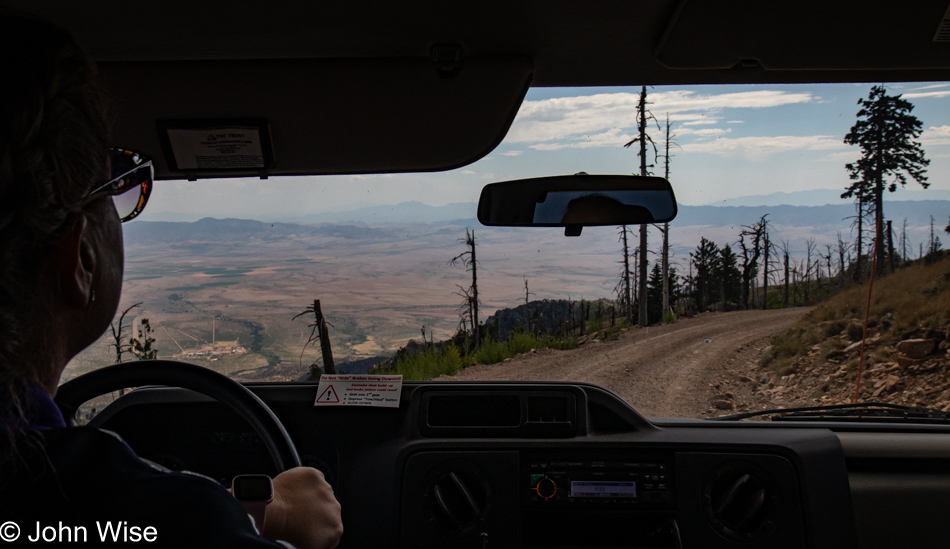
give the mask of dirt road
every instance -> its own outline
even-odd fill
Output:
[[[751,368],[772,336],[788,328],[810,309],[797,308],[781,310],[708,313],[662,326],[627,329],[617,340],[606,342],[593,341],[570,351],[541,350],[518,356],[507,362],[491,365],[476,365],[460,371],[449,380],[487,380],[580,381],[601,385],[615,392],[647,417],[695,417],[741,410],[755,404]]]

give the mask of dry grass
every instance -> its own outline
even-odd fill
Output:
[[[937,328],[950,319],[950,259],[946,258],[932,265],[914,265],[874,281],[869,324],[878,325],[889,312],[893,318],[893,330],[899,333],[919,328]],[[867,300],[868,284],[863,284],[847,290],[820,305],[803,322],[837,321],[852,317],[862,323]]]
[[[869,332],[886,335],[893,339],[913,330],[924,329],[937,329],[950,321],[950,257],[930,265],[919,264],[911,266],[874,281],[869,320]],[[846,345],[843,339],[832,339],[842,333],[849,342],[859,340],[863,333],[864,314],[867,303],[868,283],[846,290],[820,304],[787,332],[776,336],[761,361],[763,366],[769,366],[776,374],[785,375],[794,371],[794,359],[804,355],[815,345],[821,344],[821,355],[825,356]],[[885,356],[878,352],[871,355],[872,360],[886,360]]]

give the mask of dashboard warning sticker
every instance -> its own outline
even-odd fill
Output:
[[[365,406],[398,408],[400,403],[402,380],[402,375],[326,375],[321,375],[314,406]]]

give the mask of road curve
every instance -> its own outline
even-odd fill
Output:
[[[724,377],[734,378],[738,370],[747,371],[772,336],[787,329],[808,312],[809,307],[778,310],[708,313],[662,326],[627,329],[616,341],[592,342],[568,351],[543,350],[518,356],[507,362],[491,365],[476,365],[463,369],[453,376],[441,379],[472,381],[495,380],[573,381],[593,383],[612,390],[647,417],[698,417],[708,412],[713,401],[720,397],[729,387],[719,387],[718,380]]]

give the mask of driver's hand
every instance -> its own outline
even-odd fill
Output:
[[[296,467],[280,474],[273,479],[274,497],[272,502],[266,506],[263,536],[270,539],[286,541],[301,549],[332,549],[337,546],[343,532],[340,505],[321,471],[308,467]]]

